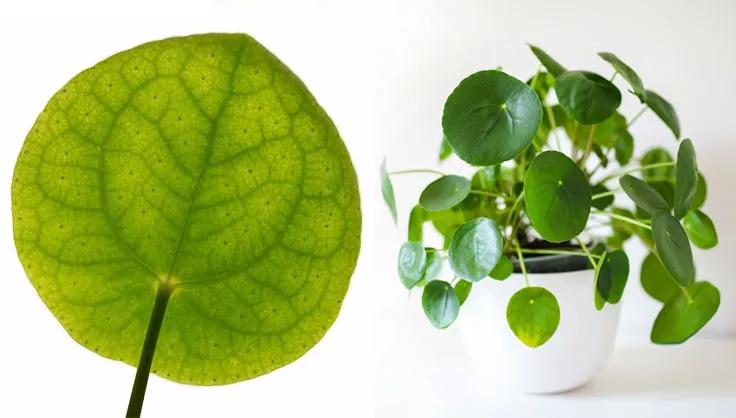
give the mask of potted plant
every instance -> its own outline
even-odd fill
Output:
[[[719,290],[707,281],[697,280],[691,247],[711,248],[718,243],[713,221],[700,210],[706,195],[705,179],[697,169],[693,141],[680,138],[679,120],[671,104],[645,86],[633,69],[610,52],[597,54],[614,68],[610,79],[588,71],[568,70],[541,49],[530,46],[542,65],[526,83],[498,69],[477,72],[462,80],[446,100],[442,119],[443,137],[439,160],[455,155],[475,169],[471,178],[430,169],[387,171],[385,159],[381,169],[383,195],[396,221],[396,207],[391,175],[423,172],[436,177],[427,185],[408,217],[408,238],[398,253],[398,274],[406,289],[421,289],[423,310],[432,325],[443,330],[455,321],[462,305],[461,324],[471,358],[493,369],[506,383],[528,392],[558,392],[585,384],[606,363],[615,339],[620,301],[629,276],[629,259],[622,245],[635,236],[650,250],[641,267],[641,283],[646,292],[663,305],[652,326],[651,341],[657,344],[680,344],[696,333],[716,314],[720,301]],[[634,139],[629,128],[649,109],[669,127],[678,143],[675,159],[664,147],[653,148],[634,159]],[[630,119],[618,112],[623,95],[613,81],[618,75],[644,107]],[[430,222],[443,238],[438,244],[424,236],[423,224]],[[446,261],[451,271],[442,271]]]

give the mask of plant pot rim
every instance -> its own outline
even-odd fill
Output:
[[[587,257],[580,255],[550,254],[552,255],[542,255],[531,257],[525,257],[524,261],[527,273],[540,274],[551,274],[571,272],[586,270],[593,270]],[[521,273],[520,263],[517,258],[511,258],[514,268],[514,273]]]

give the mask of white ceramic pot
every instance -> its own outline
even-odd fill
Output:
[[[506,306],[512,295],[524,286],[523,276],[516,274],[501,282],[488,278],[474,285],[468,299],[462,307],[457,323],[461,331],[467,351],[482,380],[526,393],[552,393],[570,390],[589,382],[603,368],[610,356],[615,341],[621,305],[606,305],[602,311],[595,310],[593,291],[593,269],[561,273],[529,274],[530,285],[547,288],[555,295],[560,306],[560,323],[554,335],[543,345],[537,348],[530,348],[517,339],[506,322]]]

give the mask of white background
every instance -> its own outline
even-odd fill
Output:
[[[721,243],[714,251],[697,254],[699,277],[717,283],[722,291],[722,309],[706,331],[710,334],[734,333],[736,318],[736,287],[731,268],[736,247],[733,187],[736,171],[733,67],[736,63],[736,3],[725,1],[678,1],[420,0],[293,0],[128,1],[114,2],[68,0],[4,2],[0,6],[0,116],[3,137],[0,143],[0,401],[6,416],[122,416],[135,369],[98,356],[73,342],[43,305],[28,282],[15,256],[10,221],[9,185],[14,162],[25,135],[48,98],[73,75],[109,55],[151,39],[208,31],[246,32],[256,37],[300,76],[334,120],[352,154],[361,181],[364,215],[363,251],[340,317],[322,342],[299,361],[264,377],[234,385],[204,388],[176,384],[151,376],[144,411],[145,416],[286,417],[501,416],[651,416],[655,414],[721,416],[734,409],[734,343],[702,338],[677,348],[651,351],[646,338],[657,307],[642,294],[634,268],[625,298],[619,346],[610,366],[593,386],[566,396],[530,398],[491,392],[474,384],[472,372],[454,329],[439,332],[427,325],[415,294],[409,301],[395,274],[395,253],[403,239],[406,215],[426,178],[402,178],[396,182],[402,225],[394,228],[380,199],[376,178],[381,156],[388,155],[392,168],[425,167],[435,164],[443,101],[459,80],[474,71],[499,66],[522,79],[538,68],[524,42],[537,43],[564,64],[610,74],[610,69],[594,53],[601,50],[612,50],[638,70],[647,86],[658,91],[678,108],[684,135],[694,138],[700,166],[707,176],[710,194],[705,208],[719,228]],[[654,143],[676,148],[670,134],[650,113],[636,124],[637,152]],[[630,99],[621,108],[629,117],[638,109]],[[642,251],[634,245],[631,264],[638,265]],[[443,170],[463,172],[460,164],[448,163]]]

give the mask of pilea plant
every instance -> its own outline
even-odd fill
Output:
[[[408,218],[408,241],[399,248],[398,273],[405,288],[423,288],[422,306],[431,324],[445,329],[457,318],[460,307],[471,294],[473,284],[483,280],[506,280],[516,269],[527,284],[508,301],[506,316],[511,330],[526,346],[539,347],[553,336],[560,320],[560,308],[553,293],[528,281],[525,259],[547,255],[580,256],[592,271],[590,302],[599,310],[620,301],[629,275],[629,260],[621,246],[634,235],[650,250],[640,272],[644,290],[664,305],[653,323],[651,341],[663,344],[682,343],[703,327],[717,311],[720,301],[718,289],[707,281],[697,281],[690,243],[705,250],[718,244],[713,222],[700,209],[706,197],[706,181],[697,169],[693,141],[681,140],[674,159],[664,147],[653,148],[634,160],[634,141],[630,128],[648,108],[655,113],[679,141],[681,128],[673,106],[656,93],[646,89],[634,70],[610,52],[598,54],[614,68],[610,79],[588,71],[568,70],[541,49],[530,46],[542,65],[525,83],[498,69],[477,72],[462,80],[446,100],[442,119],[443,137],[439,160],[455,155],[475,168],[472,178],[426,169],[387,172],[385,160],[381,168],[383,195],[395,218],[396,207],[391,175],[425,173],[439,177],[427,185]],[[623,96],[613,80],[620,75],[635,98],[644,105],[631,119],[617,111]],[[443,245],[424,244],[423,224],[429,221],[444,238]],[[448,259],[452,274],[443,273],[443,260]],[[627,205],[624,195],[634,202]]]
[[[80,73],[54,95],[30,131],[16,164],[12,188],[12,206],[15,241],[20,260],[37,293],[73,339],[100,355],[138,367],[126,415],[139,417],[150,370],[166,379],[189,384],[220,385],[257,377],[296,360],[320,340],[339,312],[359,251],[361,216],[356,178],[348,153],[333,123],[301,82],[284,64],[249,36],[238,34],[208,34],[158,40],[117,54]]]

